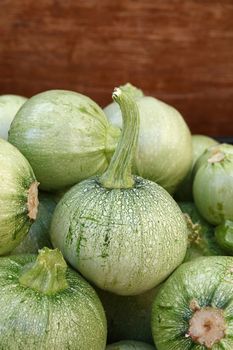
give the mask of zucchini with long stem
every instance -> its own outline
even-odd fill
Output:
[[[53,245],[62,251],[66,259],[88,279],[103,289],[123,295],[130,295],[139,294],[156,286],[168,276],[183,260],[187,246],[187,229],[183,214],[176,203],[166,190],[155,183],[137,176],[132,176],[132,165],[137,146],[140,120],[138,108],[134,98],[122,89],[118,88],[113,91],[113,98],[120,106],[124,121],[122,133],[115,152],[107,169],[102,175],[88,179],[71,188],[63,197],[56,207],[52,221],[50,234]]]

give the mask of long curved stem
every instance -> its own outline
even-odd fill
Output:
[[[125,85],[120,86],[120,89],[123,91],[128,93],[132,97],[136,99],[143,97],[144,95],[143,91],[140,89],[139,89],[130,83],[126,83]]]
[[[134,183],[134,179],[131,172],[133,159],[135,154],[138,140],[139,128],[140,120],[139,115],[139,111],[135,99],[127,92],[120,88],[115,88],[113,94],[113,100],[119,104],[122,113],[123,123],[122,134],[114,154],[112,158],[108,168],[105,173],[101,176],[99,181],[103,187],[108,188],[129,188],[133,187]]]

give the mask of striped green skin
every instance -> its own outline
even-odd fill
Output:
[[[225,337],[217,343],[212,346],[212,350],[233,350],[233,277],[232,273],[233,269],[233,257],[211,256],[196,259],[190,262],[185,263],[180,266],[163,285],[154,301],[152,309],[152,331],[155,343],[158,350],[207,350],[206,346],[194,343],[191,338],[186,336],[189,326],[189,321],[195,312],[190,309],[190,303],[194,298],[201,307],[212,306],[223,310],[226,326]]]
[[[140,125],[139,138],[137,150],[135,157],[135,173],[144,178],[154,181],[165,188],[169,193],[173,193],[179,184],[186,175],[190,168],[192,163],[192,146],[191,135],[188,127],[183,118],[176,109],[157,99],[149,96],[145,96],[137,99],[137,104],[140,115]],[[114,102],[103,109],[111,124],[120,128],[122,127],[122,116],[119,106]]]
[[[152,346],[148,344],[140,342],[134,341],[121,341],[107,346],[106,350],[154,350],[156,349]]]
[[[28,212],[27,202],[28,196],[28,191],[32,183],[36,181],[33,171],[25,157],[13,146],[5,140],[0,139],[0,255],[8,253],[14,249],[23,239],[29,231],[33,221],[29,219]]]
[[[24,239],[11,253],[11,255],[18,254],[34,253],[34,254],[38,253],[38,250],[44,247],[52,247],[49,237],[49,230],[52,217],[56,204],[55,200],[53,199],[52,195],[47,194],[43,193],[39,193],[39,199],[38,214],[36,220],[32,225],[28,234]]]
[[[163,188],[152,182],[136,176],[133,188],[123,189],[106,189],[99,184],[98,177],[81,182],[66,193],[56,207],[53,217],[50,231],[52,244],[61,250],[65,258],[89,280],[101,288],[122,295],[134,295],[139,294],[156,286],[170,274],[182,261],[185,255],[187,246],[187,227],[182,213],[175,201]]]
[[[66,275],[69,286],[67,289],[52,295],[45,295],[30,288],[27,288],[20,285],[18,279],[27,263],[34,262],[37,256],[32,255],[20,255],[2,258],[0,258],[0,288],[1,292],[0,305],[0,349],[5,350],[23,350],[27,349],[34,350],[88,350],[104,350],[106,342],[106,321],[102,305],[92,287],[80,276],[68,267]]]
[[[47,191],[55,191],[75,184],[80,181],[98,173],[99,175],[107,168],[108,162],[108,157],[114,150],[120,131],[110,126],[105,115],[99,106],[93,101],[87,97],[76,92],[61,90],[50,90],[34,96],[28,100],[16,115],[9,131],[9,141],[13,144],[23,153],[30,163],[40,184],[40,188]]]
[[[21,96],[15,95],[1,95],[0,98],[0,138],[7,140],[8,136],[8,132],[11,123],[16,114],[22,105],[26,102],[27,98]]]

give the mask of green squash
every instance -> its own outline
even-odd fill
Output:
[[[175,194],[175,196],[178,200],[185,201],[192,201],[193,199],[192,189],[193,181],[193,169],[198,158],[202,155],[205,150],[214,145],[218,145],[218,142],[212,138],[209,137],[204,135],[192,135],[192,166],[189,171],[188,173],[182,182],[179,186]]]
[[[194,173],[193,194],[195,203],[201,215],[210,223],[216,225],[221,224],[225,219],[233,220],[233,204],[232,200],[233,196],[233,145],[221,144],[210,148],[199,158],[195,166]]]
[[[154,301],[152,311],[152,332],[156,346],[158,350],[203,350],[207,349],[220,350],[229,350],[233,349],[233,258],[224,256],[213,256],[200,258],[183,264],[169,277],[160,290]]]
[[[33,169],[40,184],[40,188],[47,191],[53,191],[62,189],[75,184],[80,181],[98,173],[102,173],[107,167],[109,159],[114,151],[120,132],[118,129],[110,126],[105,115],[99,106],[89,98],[81,94],[75,92],[62,90],[50,90],[36,95],[29,99],[20,110],[17,114],[11,126],[9,133],[9,141],[17,147],[25,156],[29,161]]]
[[[188,247],[184,261],[189,261],[202,256],[221,255],[225,255],[223,250],[221,249],[216,240],[214,233],[214,227],[208,223],[205,219],[202,218],[195,205],[193,202],[177,202],[185,216],[188,227],[189,236],[188,243]]]
[[[27,98],[21,96],[15,95],[1,95],[0,98],[0,138],[7,140],[8,136],[8,132],[10,127],[10,125],[16,114],[22,105],[26,102]]]
[[[11,253],[12,255],[19,254],[26,254],[33,253],[37,254],[39,249],[46,247],[52,247],[49,236],[49,231],[53,213],[56,206],[56,202],[51,195],[44,193],[39,193],[39,200],[38,213],[36,221],[32,225],[28,234],[24,239]]]
[[[38,184],[35,177],[32,169],[25,157],[12,145],[3,139],[0,139],[0,256],[10,252],[22,241],[29,231],[31,226],[37,215],[37,208],[38,204],[37,191]]]
[[[178,185],[184,178],[191,167],[192,159],[192,145],[190,132],[183,118],[177,110],[154,97],[144,96],[139,89],[138,93],[136,88],[127,84],[121,88],[131,93],[137,102],[140,116],[140,127],[138,147],[135,156],[135,168],[136,174],[145,178],[156,182],[171,193],[173,193]],[[122,115],[118,104],[114,102],[103,109],[111,124],[122,129]]]
[[[129,341],[121,341],[107,346],[106,350],[154,350],[156,349],[152,346],[148,344],[136,341],[132,341],[128,340]]]
[[[215,237],[217,242],[222,249],[226,251],[229,255],[233,255],[233,221],[227,220],[224,221],[224,222],[219,225],[215,228]]]
[[[1,349],[14,350],[19,349],[42,350],[68,350],[85,350],[89,349],[96,350],[104,350],[106,342],[106,321],[103,308],[93,288],[80,276],[74,271],[68,268],[60,252],[56,250],[42,249],[36,259],[36,255],[22,255],[0,258],[0,287],[1,291],[0,306],[0,331]]]
[[[159,286],[144,293],[133,296],[122,296],[107,292],[103,290],[97,289],[96,290],[104,308],[106,314],[108,326],[108,343],[112,343],[121,340],[131,339],[148,343],[153,343],[150,323],[151,319],[151,309],[154,298],[160,287]]]
[[[131,174],[132,160],[137,144],[139,128],[139,114],[136,102],[128,93],[119,88],[114,91],[113,98],[120,104],[124,120],[123,131],[115,153],[106,172],[102,175],[88,179],[71,188],[63,197],[58,204],[54,213],[51,226],[51,240],[53,245],[61,250],[66,259],[88,279],[101,288],[120,295],[134,295],[142,293],[154,287],[164,280],[182,261],[185,255],[187,246],[187,226],[181,211],[171,196],[161,187],[153,182]]]

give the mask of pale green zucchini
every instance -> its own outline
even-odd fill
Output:
[[[0,305],[0,348],[6,350],[88,350],[105,350],[106,342],[106,321],[103,308],[93,288],[80,276],[74,271],[68,268],[60,252],[46,248],[37,255],[18,255],[0,258],[0,288],[1,292]]]
[[[139,130],[139,113],[137,104],[130,94],[119,88],[114,91],[113,98],[121,107],[124,120],[124,127],[118,145],[107,170],[103,175],[86,180],[73,187],[62,197],[55,210],[51,226],[51,239],[54,246],[59,247],[67,260],[87,278],[101,288],[122,295],[134,295],[142,293],[156,286],[168,276],[182,261],[185,255],[187,246],[187,227],[182,213],[177,204],[165,189],[153,182],[131,174],[132,160],[136,149]]]

